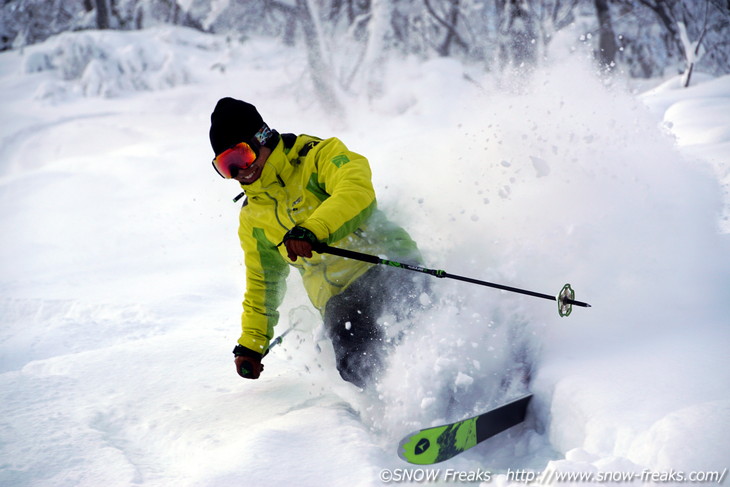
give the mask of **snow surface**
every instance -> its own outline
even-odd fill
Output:
[[[534,362],[531,390],[535,395],[528,422],[437,467],[442,485],[464,485],[444,478],[445,469],[492,472],[488,485],[525,485],[509,471],[616,472],[722,471],[730,465],[730,369],[728,361],[730,301],[730,77],[712,79],[696,73],[692,87],[681,90],[675,77],[638,96],[622,82],[597,79],[583,60],[567,57],[535,72],[531,80],[497,79],[449,60],[390,62],[384,92],[376,102],[350,98],[346,124],[334,123],[317,104],[308,81],[304,55],[266,40],[236,42],[183,29],[160,28],[141,32],[67,33],[39,45],[0,54],[0,198],[2,279],[0,353],[0,485],[15,486],[279,486],[380,486],[382,470],[411,468],[395,455],[403,433],[474,414],[524,392],[516,377],[519,357]],[[432,282],[439,301],[390,359],[391,369],[376,391],[361,392],[341,380],[334,370],[332,352],[294,272],[277,332],[296,322],[313,331],[292,333],[268,356],[261,380],[244,382],[234,373],[230,351],[237,340],[244,271],[236,233],[238,206],[230,201],[240,190],[210,169],[209,114],[218,98],[231,95],[254,102],[270,125],[282,131],[339,137],[371,160],[380,206],[417,238],[430,267],[554,295],[568,281],[591,307],[559,319],[554,303],[446,280]]]

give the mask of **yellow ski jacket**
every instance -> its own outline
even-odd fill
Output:
[[[290,266],[297,268],[303,279],[304,286],[312,303],[323,314],[328,300],[345,289],[370,268],[371,264],[326,254],[314,253],[312,259],[298,258],[295,263],[288,259],[285,245],[280,245],[286,232],[297,225],[312,231],[319,241],[339,247],[416,263],[422,262],[415,243],[405,230],[389,221],[377,208],[370,167],[366,158],[349,150],[337,137],[324,140],[305,135],[283,134],[280,141],[267,160],[260,178],[252,184],[243,186],[247,197],[240,212],[239,238],[245,255],[246,281],[242,318],[242,333],[238,343],[246,348],[264,354],[279,318],[278,308],[283,299]]]

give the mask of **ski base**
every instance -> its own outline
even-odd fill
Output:
[[[408,435],[399,443],[398,454],[400,458],[412,464],[425,465],[434,464],[447,460],[480,443],[524,421],[532,394],[528,394],[513,401],[473,417],[449,424],[423,429]]]

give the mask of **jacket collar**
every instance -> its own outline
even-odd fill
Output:
[[[240,185],[247,195],[261,194],[274,188],[278,189],[285,186],[285,182],[293,169],[291,162],[284,150],[284,146],[281,139],[269,156],[265,163],[263,170],[259,179],[250,185]]]

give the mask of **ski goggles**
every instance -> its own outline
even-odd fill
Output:
[[[220,176],[227,179],[231,179],[240,171],[248,169],[258,157],[258,152],[257,148],[245,142],[241,142],[231,147],[214,158],[212,162],[213,166]]]

